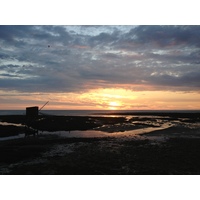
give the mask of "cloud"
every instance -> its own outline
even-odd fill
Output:
[[[159,47],[165,47],[181,45],[193,45],[199,47],[200,43],[199,41],[200,37],[200,27],[198,26],[139,26],[129,31],[131,32],[125,35],[127,36],[126,37],[135,42],[144,44],[145,43],[154,43]]]
[[[200,68],[199,64],[200,60],[200,26],[99,26],[0,26],[0,89],[7,90],[14,90],[26,92],[81,92],[96,88],[117,87],[128,87],[149,90],[149,86],[152,85],[151,89],[158,90],[164,89],[185,91],[194,90],[198,91],[200,84]]]
[[[162,90],[164,86],[165,87],[167,88],[167,90],[171,90],[188,91],[194,90],[199,91],[200,83],[200,73],[195,71],[186,72],[179,74],[178,75],[175,71],[174,73],[170,71],[167,73],[156,73],[152,74],[152,76],[147,79],[149,83],[150,84],[155,86],[160,86],[160,87]]]

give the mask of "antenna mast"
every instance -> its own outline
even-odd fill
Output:
[[[49,102],[48,100],[39,110],[39,111],[43,110],[41,109],[45,107],[43,106],[46,106]]]

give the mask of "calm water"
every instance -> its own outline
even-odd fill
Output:
[[[110,132],[94,130],[84,131],[73,131],[69,132],[65,131],[49,132],[42,132],[43,135],[50,134],[54,134],[58,135],[62,137],[94,137],[125,136],[136,136],[139,134],[141,134],[157,130],[160,130],[168,128],[173,125],[174,126],[180,126],[180,125],[185,127],[188,123],[183,123],[183,124],[178,120],[170,121],[170,123],[166,120],[163,117],[163,120],[159,119],[161,121],[155,121],[157,122],[159,126],[151,127],[147,127],[130,130],[120,131],[119,132],[117,127],[116,131]],[[146,112],[154,114],[159,112],[166,113],[200,113],[200,111],[183,110],[173,111],[160,111],[162,110],[156,111],[146,111],[142,110],[138,111],[130,110],[124,110],[116,111],[118,110],[113,111],[107,110],[43,110],[42,113],[45,114],[52,115],[73,116],[91,116],[95,115],[96,117],[95,113],[99,113],[98,116],[104,116],[105,112],[106,114],[119,113],[131,113],[130,115],[126,114],[126,117],[132,117],[134,114],[134,112],[139,112],[143,113]],[[20,115],[24,114],[25,116],[25,110],[0,110],[0,115]],[[20,134],[16,136],[6,137],[0,138],[0,141],[5,140],[21,138],[25,137],[25,134]],[[143,123],[149,122],[150,124],[154,125],[155,122],[150,120],[156,116],[154,116],[150,114],[149,116],[149,120],[144,121]],[[9,124],[4,122],[0,122],[0,124],[5,125],[17,125],[15,124]],[[193,124],[199,127],[195,127],[197,128],[200,127],[200,126],[199,122],[198,124]],[[192,124],[188,124],[189,127]],[[140,116],[141,118],[144,116]],[[141,120],[140,123],[142,123]],[[122,116],[124,115],[119,115]]]
[[[137,112],[146,113],[144,112],[153,113],[160,113],[158,112],[167,113],[196,113],[196,112],[200,113],[200,110],[43,110],[39,113],[43,114],[52,115],[75,116],[87,116],[96,115],[94,114],[98,113],[98,115],[104,114],[124,113],[132,113]],[[25,115],[26,111],[24,110],[0,110],[0,115]]]

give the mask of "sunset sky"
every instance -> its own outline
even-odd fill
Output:
[[[124,26],[82,26],[8,26],[4,25],[0,27],[0,109],[24,109],[28,106],[42,106],[47,100],[50,103],[44,109],[64,109],[68,110],[73,109],[84,110],[91,109],[96,110],[100,109],[121,110],[185,110],[200,109],[200,26]]]

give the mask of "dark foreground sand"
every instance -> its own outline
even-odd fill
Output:
[[[48,117],[40,116],[36,123],[33,124],[33,128],[39,128],[39,135],[30,135],[19,139],[0,141],[0,174],[37,174],[80,175],[85,174],[89,175],[94,174],[101,175],[105,174],[110,175],[124,175],[128,174],[133,175],[155,175],[170,174],[174,175],[179,174],[185,175],[189,174],[200,175],[200,121],[199,114],[179,114],[172,114],[164,115],[157,114],[152,117],[147,114],[143,116],[139,115],[126,118],[127,117],[66,117],[62,116],[56,117]],[[25,131],[24,126],[16,126],[12,124],[3,124],[0,128],[0,134],[1,138],[10,135],[15,135]],[[85,137],[73,138],[73,130],[100,130],[110,135],[107,137]],[[25,123],[26,119],[22,116],[0,116],[1,122],[20,124]],[[52,131],[70,131],[72,135],[70,138],[63,138]],[[142,130],[149,127],[152,128],[166,127],[152,132],[143,133]],[[137,130],[141,130],[140,135],[130,135],[130,130]],[[43,134],[42,131],[49,131],[49,134]]]

